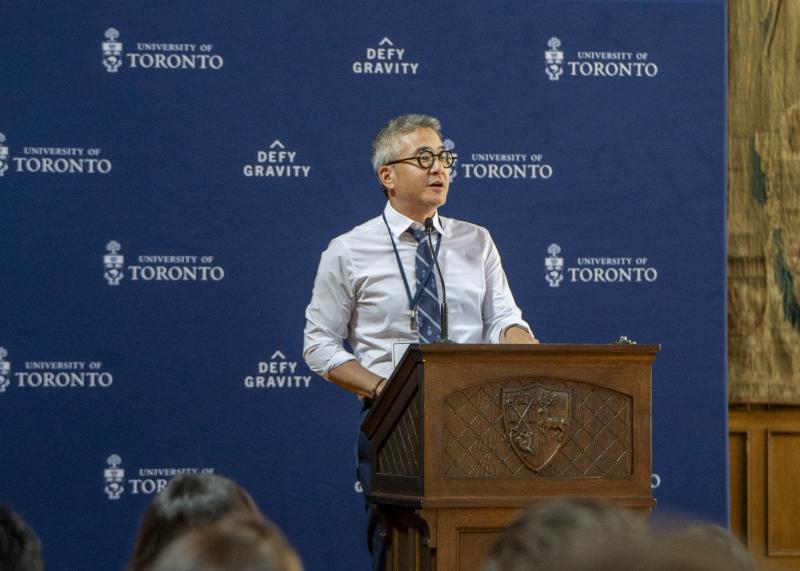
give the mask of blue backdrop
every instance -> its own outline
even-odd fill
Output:
[[[314,376],[301,360],[303,317],[321,251],[332,237],[379,213],[385,203],[369,163],[369,141],[389,117],[408,112],[435,114],[459,160],[444,214],[490,227],[519,305],[543,342],[607,343],[622,335],[663,346],[654,367],[654,493],[660,509],[677,509],[723,523],[727,520],[725,288],[725,6],[723,0],[685,1],[331,2],[317,5],[246,1],[229,4],[145,1],[5,3],[0,24],[0,214],[0,501],[18,510],[42,536],[49,570],[121,569],[130,552],[138,522],[151,497],[175,472],[205,470],[228,475],[243,484],[296,545],[310,570],[367,568],[362,505],[355,480],[354,442],[359,414],[356,398]]]

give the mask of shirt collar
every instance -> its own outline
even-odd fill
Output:
[[[400,213],[395,210],[388,201],[384,210],[385,216],[393,236],[397,239],[411,227],[421,227],[422,225]],[[448,234],[444,227],[442,220],[437,211],[433,217],[433,225],[435,230],[445,238]]]

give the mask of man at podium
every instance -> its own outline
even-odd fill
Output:
[[[311,369],[325,378],[364,399],[364,414],[383,388],[406,347],[412,343],[431,343],[446,340],[458,343],[538,343],[513,298],[494,242],[486,229],[470,223],[440,216],[437,209],[446,202],[455,154],[444,146],[438,119],[423,115],[403,115],[388,122],[373,139],[371,159],[382,189],[388,201],[382,213],[333,240],[322,254],[306,319],[303,356]],[[362,435],[359,441],[359,479],[367,496],[370,489],[370,457],[368,443]],[[382,529],[371,517],[369,535],[376,570],[383,567]],[[345,339],[352,351],[345,349]]]

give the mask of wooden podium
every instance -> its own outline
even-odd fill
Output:
[[[659,345],[614,344],[608,345],[477,345],[435,344],[410,346],[363,425],[373,449],[371,498],[387,524],[389,547],[387,570],[477,571],[500,531],[512,521],[518,511],[538,499],[563,495],[601,498],[647,513],[656,503],[651,494],[651,367]]]

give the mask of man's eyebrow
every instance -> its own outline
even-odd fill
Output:
[[[417,148],[415,152],[420,153],[418,152],[427,151],[431,151],[435,150],[428,146],[422,146]],[[442,144],[439,148],[439,150],[444,150],[445,148]]]

